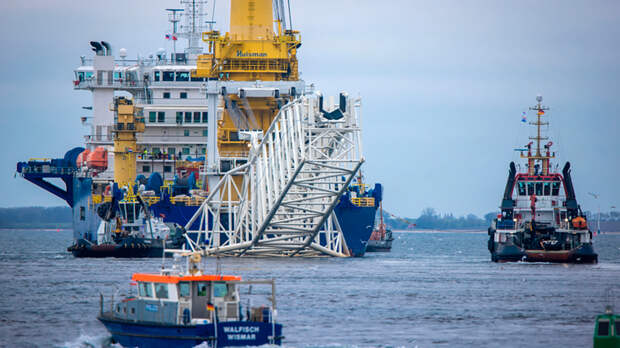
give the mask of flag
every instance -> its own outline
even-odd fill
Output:
[[[176,36],[172,36],[172,40],[175,41],[177,40],[177,37]]]
[[[521,122],[526,123],[527,123],[527,117],[526,112],[523,112],[522,114],[522,118]]]
[[[538,111],[538,115],[541,116],[545,114],[544,110],[540,109]]]
[[[169,40],[171,39],[171,35],[170,34],[166,34],[165,37],[168,41]]]
[[[214,305],[213,304],[209,302],[210,303],[207,303],[206,309],[209,311],[214,311],[215,309]]]

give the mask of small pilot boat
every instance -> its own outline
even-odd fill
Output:
[[[107,306],[101,294],[99,320],[112,335],[111,341],[126,347],[191,347],[205,343],[208,347],[255,346],[266,344],[280,345],[282,340],[282,325],[276,322],[275,283],[273,279],[244,281],[237,276],[203,273],[199,266],[201,259],[201,252],[187,252],[181,257],[189,259],[183,262],[188,270],[180,271],[179,262],[170,269],[163,269],[160,274],[134,273],[132,277],[133,285],[137,286],[137,294],[128,296],[116,302],[113,298]],[[252,306],[250,300],[257,296],[250,293],[254,285],[266,285],[271,287],[270,304],[265,306]],[[248,301],[241,302],[239,287],[249,285]],[[179,261],[179,257],[175,257],[175,261]]]

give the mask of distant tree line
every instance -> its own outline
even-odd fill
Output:
[[[473,214],[469,214],[464,216],[456,217],[451,213],[440,214],[433,208],[428,208],[424,209],[419,217],[415,218],[404,218],[398,217],[384,210],[384,221],[388,227],[394,230],[417,230],[421,229],[444,230],[455,230],[478,229],[486,230],[499,212],[490,212],[486,214],[481,218]],[[620,212],[615,211],[609,212],[601,212],[601,221],[605,222],[610,221],[620,221]],[[595,222],[598,216],[598,212],[585,211],[590,223]]]
[[[603,221],[620,221],[620,212],[616,211],[612,211],[608,212],[601,212],[600,216],[600,220]],[[587,217],[588,220],[593,221],[598,219],[598,212],[596,211],[586,211],[585,213]]]
[[[71,226],[72,218],[71,207],[60,206],[58,207],[28,207],[6,208],[0,208],[0,228],[65,228]]]
[[[415,218],[404,218],[396,217],[390,213],[384,210],[384,221],[388,227],[394,230],[415,230],[422,229],[445,230],[486,229],[497,214],[497,212],[491,212],[486,214],[481,218],[473,214],[469,214],[465,216],[455,217],[452,213],[440,214],[433,208],[428,207],[424,209],[419,217]]]

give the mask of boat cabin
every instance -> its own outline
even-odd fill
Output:
[[[566,206],[566,196],[562,177],[558,174],[552,174],[545,176],[531,176],[523,174],[516,175],[513,196],[515,201],[514,212],[514,219],[516,219],[518,226],[520,221],[531,221],[533,217],[536,222],[546,223],[558,227],[562,226],[568,217]]]
[[[146,322],[173,325],[191,325],[212,323],[216,314],[218,322],[240,320],[240,303],[238,290],[236,282],[242,281],[240,277],[233,276],[205,275],[173,276],[135,273],[131,279],[137,283],[137,296],[126,298],[121,302],[114,304],[113,312],[115,317],[129,321]]]
[[[608,348],[620,347],[620,321],[617,315],[609,313],[597,316],[594,333],[594,341],[593,348]]]

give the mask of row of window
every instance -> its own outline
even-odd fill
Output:
[[[558,196],[560,189],[560,182],[527,182],[529,183],[522,182],[518,182],[518,194],[522,196],[529,196],[533,195],[542,196]]]
[[[169,295],[168,286],[173,284],[163,283],[139,282],[138,292],[140,297],[164,299],[168,299]],[[213,297],[224,297],[228,295],[228,289],[226,283],[213,282]],[[190,282],[179,282],[179,297],[190,297]],[[197,282],[197,296],[201,297],[204,296],[208,296],[208,283],[204,282]],[[154,286],[155,291],[152,290]]]
[[[170,99],[171,97],[171,93],[169,92],[163,92],[162,96],[164,100],[165,99]],[[187,92],[180,92],[179,94],[179,98],[182,99],[187,99]]]
[[[163,81],[168,82],[172,82],[176,81],[181,82],[191,81],[196,82],[203,82],[206,80],[203,78],[195,77],[191,77],[190,72],[188,71],[159,71],[154,71],[153,80],[156,82]]]
[[[197,111],[193,112],[185,112],[178,111],[176,114],[176,124],[189,123],[208,123],[208,112],[201,112]],[[148,119],[150,123],[165,123],[166,116],[166,112],[162,111],[150,111]]]
[[[149,154],[156,157],[161,154],[164,155],[173,155],[177,154],[176,149],[175,147],[169,147],[166,149],[161,149],[158,147],[152,147]],[[179,152],[178,155],[190,155],[192,150],[188,147],[182,147]],[[206,152],[206,148],[202,147],[201,151],[203,154]]]

